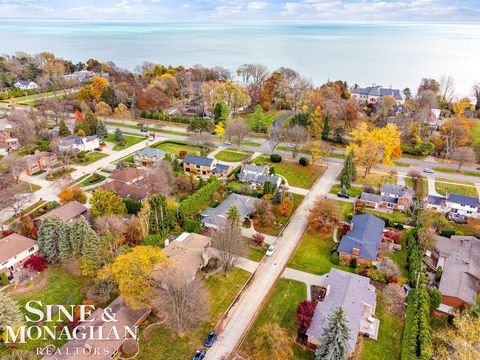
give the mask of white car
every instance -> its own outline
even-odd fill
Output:
[[[232,145],[232,143],[228,141],[226,141],[225,140],[224,145]]]
[[[276,248],[274,245],[270,245],[266,251],[266,256],[272,256]]]
[[[431,173],[429,174],[435,173],[433,172],[435,171],[430,168],[424,168],[423,171],[425,173]]]

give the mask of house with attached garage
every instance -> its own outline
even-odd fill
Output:
[[[220,164],[214,159],[202,156],[187,155],[183,160],[183,164],[182,164],[184,172],[188,174],[192,174],[204,177],[208,177],[212,175],[215,175],[219,177],[224,177],[229,176],[233,169],[233,167],[228,165]]]
[[[328,324],[328,316],[340,306],[344,308],[349,329],[348,350],[350,355],[354,353],[359,334],[377,341],[380,322],[375,316],[376,306],[376,289],[370,282],[370,278],[334,269],[331,269],[327,276],[325,287],[326,289],[325,296],[323,300],[317,302],[311,324],[306,333],[309,343],[318,345],[325,329]]]
[[[375,194],[363,192],[360,196],[357,204],[361,206],[363,205],[374,208],[379,208],[397,210],[406,210],[411,206],[413,197],[413,192],[411,188],[407,186],[387,183],[383,185],[380,191],[380,194]]]
[[[152,167],[156,166],[159,162],[165,158],[166,152],[162,150],[149,147],[143,149],[136,152],[133,157],[135,165],[138,167],[143,166],[148,167]]]
[[[208,228],[219,229],[226,220],[229,209],[234,205],[236,206],[240,216],[240,222],[242,222],[251,216],[254,211],[254,205],[259,199],[248,196],[232,193],[219,205],[215,208],[208,208],[201,213],[201,222],[203,226]]]
[[[437,196],[428,196],[425,204],[425,208],[434,210],[445,213],[449,213],[451,212],[460,215],[468,217],[480,217],[480,202],[478,197],[474,197],[456,194],[447,193],[445,197]]]
[[[25,261],[39,251],[37,241],[21,235],[14,233],[0,239],[0,273],[3,272],[10,276],[11,276],[16,269],[22,266]]]
[[[356,258],[358,264],[370,264],[377,259],[378,250],[383,238],[383,231],[385,226],[385,222],[372,214],[363,214],[359,215],[356,215],[352,218],[349,231],[342,237],[337,250],[341,259],[345,261],[350,261],[354,258]]]
[[[64,223],[69,223],[74,221],[82,216],[86,219],[90,221],[91,216],[87,208],[79,202],[75,200],[76,201],[71,201],[52,210],[38,217],[33,220],[36,226],[39,227],[42,221],[47,218],[53,217],[57,217],[61,219]]]
[[[146,173],[144,169],[128,167],[120,169],[115,169],[107,180],[107,182],[101,185],[100,188],[107,191],[112,191],[122,198],[129,198],[137,200],[143,200],[148,196],[149,190],[148,192]]]
[[[248,164],[244,165],[239,175],[239,180],[244,183],[247,183],[255,187],[264,187],[265,183],[270,182],[274,186],[280,187],[281,182],[281,178],[278,176],[270,174],[270,167],[266,165],[265,166],[261,166],[254,164]]]
[[[65,137],[60,140],[59,146],[59,150],[63,152],[88,152],[100,148],[100,139],[96,135],[83,137],[78,136],[74,135],[70,135]]]
[[[28,80],[17,80],[14,85],[17,88],[23,90],[27,90],[38,89],[39,87],[35,82]]]
[[[41,171],[47,171],[59,164],[57,155],[51,152],[44,151],[40,151],[36,150],[35,153],[24,157],[24,163],[25,169],[28,175],[32,175]]]
[[[405,103],[406,95],[400,89],[385,88],[381,86],[376,85],[363,88],[355,88],[351,91],[351,95],[353,99],[359,102],[368,104],[371,103],[377,103],[380,98],[384,97],[389,96],[393,97],[396,101],[397,105],[401,105]]]

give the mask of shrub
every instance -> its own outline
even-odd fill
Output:
[[[163,237],[161,234],[150,234],[145,237],[142,242],[141,245],[146,246],[150,246],[163,247],[164,244]]]
[[[339,256],[337,252],[335,251],[330,254],[330,262],[335,265],[339,265]]]
[[[305,334],[311,324],[312,319],[315,312],[316,306],[316,302],[306,300],[301,302],[297,307],[296,317],[298,329],[299,334]]]
[[[265,237],[264,235],[259,233],[255,233],[252,237],[253,240],[257,246],[261,246],[264,242]]]
[[[193,220],[187,218],[184,222],[184,230],[188,232],[199,233],[201,232],[201,225],[199,221]]]
[[[438,282],[440,281],[443,273],[443,268],[440,266],[439,266],[436,271],[435,274],[435,281]]]
[[[299,160],[299,163],[300,165],[305,167],[309,165],[309,160],[307,158],[303,157],[302,156]]]
[[[5,286],[9,284],[9,280],[7,274],[3,272],[1,273],[0,274],[0,284],[4,286]]]
[[[124,202],[127,209],[128,214],[137,214],[140,210],[142,207],[142,203],[141,201],[129,198],[127,198],[123,199],[123,203]]]
[[[356,268],[357,266],[357,259],[356,257],[352,257],[350,261],[350,267],[352,268]]]
[[[183,150],[182,150],[180,151],[179,152],[179,158],[183,159],[187,154],[187,151]]]
[[[446,237],[450,237],[456,234],[455,230],[447,229],[440,231],[440,235]]]
[[[88,180],[89,184],[93,184],[100,181],[101,179],[102,181],[102,177],[101,175],[97,173],[93,173],[89,178]]]
[[[385,238],[397,244],[400,242],[400,236],[398,232],[394,231],[388,231],[383,234],[383,235]]]
[[[221,183],[218,179],[213,178],[209,183],[198,190],[193,194],[189,197],[185,199],[180,202],[179,210],[183,217],[186,217],[199,211],[209,204],[211,200],[214,193],[220,189]]]
[[[270,157],[270,161],[273,163],[280,163],[282,161],[282,157],[280,155],[276,154],[271,154]]]
[[[40,272],[46,269],[48,266],[46,261],[45,258],[40,255],[34,255],[30,257],[30,258],[26,260],[24,264],[24,268],[26,268],[30,270]]]

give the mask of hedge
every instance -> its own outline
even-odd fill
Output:
[[[220,189],[221,183],[217,178],[213,177],[209,180],[208,185],[205,185],[189,197],[181,201],[179,206],[180,214],[185,218],[202,210],[211,202],[212,195]]]
[[[142,117],[140,118],[159,120],[163,121],[181,123],[185,124],[189,124],[194,117],[189,117],[181,115],[172,115],[166,114],[162,112],[157,112],[151,113],[144,111],[143,110],[140,116]]]
[[[196,220],[192,220],[187,218],[184,222],[184,230],[187,232],[196,233],[200,233],[201,231],[201,226],[200,222]]]

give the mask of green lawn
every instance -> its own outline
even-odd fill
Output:
[[[319,177],[325,171],[325,167],[321,166],[309,166],[305,167],[298,164],[298,162],[284,160],[280,163],[272,163],[267,157],[256,157],[253,162],[259,165],[268,165],[274,168],[276,174],[284,176],[288,182],[288,184],[292,186],[306,189],[310,189]]]
[[[188,133],[170,130],[165,130],[159,129],[155,127],[149,127],[145,129],[156,133],[166,133],[180,136],[184,136],[186,137],[191,135]],[[111,122],[107,121],[106,124],[108,125],[115,126],[121,128],[129,128],[133,129],[140,130],[140,127],[136,125],[127,124],[116,122]],[[182,127],[180,123],[174,123],[173,122],[172,127]],[[141,119],[140,123],[141,122],[145,122],[145,119]]]
[[[171,141],[168,141],[164,142],[153,145],[154,148],[160,149],[167,152],[168,153],[176,156],[177,158],[179,155],[180,151],[185,151],[190,155],[196,155],[201,151],[198,147],[181,142]]]
[[[253,360],[255,357],[251,344],[256,337],[260,328],[265,324],[270,323],[277,323],[295,339],[297,330],[296,319],[296,307],[301,301],[306,300],[306,284],[295,281],[281,278],[277,282],[265,304],[247,335],[241,349],[241,353],[247,353]],[[292,359],[284,359],[287,360],[314,360],[314,353],[295,343],[293,346],[294,355]]]
[[[125,146],[122,146],[116,141],[114,133],[110,133],[104,140],[105,141],[111,143],[115,145],[113,148],[114,151],[119,151],[129,147],[138,143],[145,140],[147,138],[146,136],[138,135],[134,134],[130,135],[129,134],[124,132],[123,134],[126,144]]]
[[[455,169],[448,168],[442,167],[432,167],[432,170],[439,172],[449,173],[454,174],[458,174],[470,176],[480,177],[480,171],[476,171],[464,170],[458,171]]]
[[[391,222],[405,224],[408,218],[407,214],[403,212],[399,211],[394,211],[390,214],[388,213],[380,212],[370,208],[366,208],[364,212],[370,213],[377,216],[383,218],[381,217],[389,218]]]
[[[106,179],[107,178],[103,175],[101,175],[99,174],[100,177],[97,180],[93,181],[92,181],[91,177],[94,175],[92,174],[86,178],[80,183],[80,187],[84,187],[96,184]]]
[[[450,193],[469,196],[478,197],[478,193],[474,183],[470,182],[458,181],[457,180],[453,181],[448,179],[440,178],[435,178],[435,188],[438,193],[442,195],[446,195],[446,193]]]
[[[349,271],[352,269],[339,265],[334,265],[330,260],[330,251],[334,248],[335,244],[332,239],[332,235],[319,234],[311,230],[307,230],[289,262],[288,267],[298,270],[320,275],[322,275],[329,272],[331,268],[340,269],[345,271]]]
[[[179,337],[170,330],[163,328],[158,328],[153,331],[148,341],[142,339],[140,343],[141,353],[135,358],[148,360],[153,359],[160,359],[179,360],[190,359],[197,348],[202,347],[203,340],[214,327],[222,315],[230,305],[251,274],[241,269],[235,268],[225,278],[221,272],[206,279],[205,284],[208,290],[209,294],[210,313],[208,319],[197,329],[189,331],[182,337]]]
[[[20,215],[16,216],[14,216],[4,222],[4,225],[8,225],[12,223],[18,218],[23,215],[27,215],[28,214],[37,208],[46,203],[46,201],[44,200],[39,200],[22,211],[21,210]]]
[[[406,239],[408,235],[408,231],[403,230],[400,236],[400,240],[401,250],[390,253],[388,257],[398,265],[400,269],[401,273],[402,276],[406,276],[408,275],[407,260],[406,243]]]
[[[339,206],[343,217],[343,220],[349,220],[351,217],[354,209],[354,205],[352,202],[341,200],[340,198],[337,200],[331,200],[334,201]]]
[[[400,359],[401,347],[404,323],[404,317],[395,315],[389,312],[384,305],[384,297],[381,291],[377,290],[377,303],[375,315],[380,319],[378,340],[375,340],[364,338],[363,348],[360,359],[365,360],[382,360],[387,358],[394,360]]]
[[[397,183],[397,175],[382,174],[376,173],[370,173],[365,179],[364,175],[364,170],[361,168],[357,168],[357,173],[358,175],[355,183],[359,185],[370,185],[374,187],[379,188],[386,183],[390,183],[395,184]]]
[[[46,175],[45,179],[49,181],[53,181],[61,178],[75,171],[75,169],[74,168],[66,167],[54,171]]]
[[[351,188],[347,190],[348,195],[352,197],[355,197],[360,196],[363,191],[364,190],[360,187],[358,187],[352,186]],[[330,194],[335,194],[335,195],[341,191],[341,187],[340,184],[334,184],[330,190]]]
[[[74,164],[81,165],[83,166],[88,165],[101,159],[108,156],[109,155],[101,152],[94,151],[88,153],[84,155],[83,160],[78,158],[74,158],[72,162]]]
[[[260,262],[263,258],[265,255],[266,250],[268,246],[269,245],[265,244],[264,245],[257,247],[249,248],[247,258],[253,261]]]
[[[242,151],[224,150],[214,155],[215,159],[222,161],[229,162],[239,162],[244,160],[250,156],[251,156],[252,152]]]

